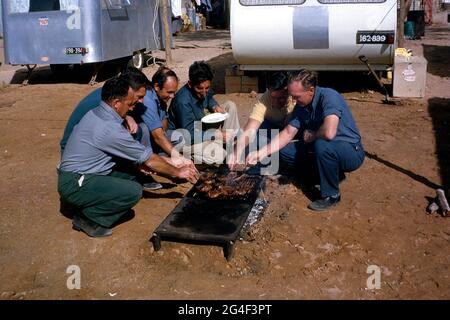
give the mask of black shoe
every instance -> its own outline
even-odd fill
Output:
[[[324,211],[336,205],[340,202],[341,198],[339,194],[335,196],[331,196],[321,199],[317,200],[311,203],[308,207],[310,209],[316,211]]]
[[[106,228],[88,219],[82,215],[80,214],[76,214],[73,219],[73,229],[85,232],[88,236],[93,237],[106,237],[111,235],[112,233],[112,229]]]
[[[145,176],[138,178],[139,182],[141,182],[143,190],[146,191],[153,191],[158,190],[163,188],[163,186],[159,183],[150,175],[146,176]]]
[[[153,191],[158,190],[163,188],[163,187],[160,183],[156,182],[147,182],[142,184],[142,187],[144,191]]]

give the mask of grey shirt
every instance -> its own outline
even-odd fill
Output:
[[[67,142],[61,161],[60,170],[65,171],[83,174],[91,174],[106,175],[110,173],[115,164],[114,157],[129,160],[137,164],[141,164],[148,160],[153,153],[151,147],[146,147],[135,140],[122,124],[124,120],[109,105],[102,101],[98,107],[88,112],[75,127]]]

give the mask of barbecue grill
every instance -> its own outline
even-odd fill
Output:
[[[254,174],[248,172],[240,174],[239,179],[234,179],[238,183],[241,181],[248,185],[251,180],[251,189],[245,195],[239,196],[223,197],[211,198],[206,194],[199,191],[199,186],[203,181],[197,182],[153,233],[150,240],[153,244],[155,251],[159,251],[163,240],[170,241],[200,244],[218,245],[223,247],[225,258],[229,261],[233,256],[234,250],[234,246],[241,233],[245,223],[261,192],[264,186],[264,177],[258,174]],[[219,168],[216,172],[219,176],[227,174],[226,170]]]

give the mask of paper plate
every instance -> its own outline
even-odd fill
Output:
[[[202,118],[200,122],[209,124],[222,122],[228,118],[228,113],[223,114],[221,113],[212,113]]]

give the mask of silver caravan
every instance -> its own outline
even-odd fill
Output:
[[[159,1],[149,0],[2,0],[4,32],[5,63],[17,65],[32,65],[39,64],[62,65],[92,63],[103,62],[134,55],[134,65],[142,68],[143,61],[142,52],[146,50],[159,49],[163,46],[162,42],[163,38],[159,12]]]
[[[231,37],[234,57],[242,70],[295,69],[299,67],[305,67],[317,70],[365,70],[367,66],[360,61],[359,56],[365,56],[376,70],[384,70],[393,64],[394,60],[397,19],[397,0],[231,0]]]

